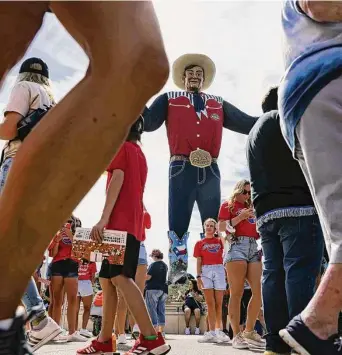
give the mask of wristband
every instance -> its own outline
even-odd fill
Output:
[[[197,275],[196,277],[197,279],[202,277],[200,276],[202,275]]]

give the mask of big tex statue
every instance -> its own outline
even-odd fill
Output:
[[[223,127],[242,134],[248,134],[257,119],[244,113],[218,96],[208,94],[201,91],[209,88],[213,81],[216,70],[215,65],[209,57],[201,54],[186,54],[177,59],[173,65],[173,79],[175,84],[184,91],[168,92],[158,96],[149,108],[146,107],[142,114],[144,118],[145,131],[149,132],[157,130],[165,121],[170,152],[169,175],[169,199],[168,203],[169,225],[168,235],[170,244],[169,254],[170,266],[170,279],[173,283],[187,271],[188,253],[187,244],[189,236],[188,229],[195,201],[196,200],[203,223],[207,218],[217,218],[221,201],[220,178],[220,172],[217,162],[221,145]]]

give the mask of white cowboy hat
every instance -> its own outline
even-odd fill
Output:
[[[173,64],[172,71],[173,80],[176,86],[184,90],[184,84],[183,80],[184,70],[187,66],[192,65],[198,65],[204,69],[205,80],[204,80],[202,89],[204,90],[210,87],[215,77],[216,69],[214,62],[207,56],[203,54],[184,54],[177,59]]]

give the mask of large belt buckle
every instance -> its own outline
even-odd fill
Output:
[[[206,151],[201,149],[198,149],[191,152],[189,158],[191,165],[196,166],[194,167],[204,168],[210,166],[212,163],[212,158],[210,153]]]

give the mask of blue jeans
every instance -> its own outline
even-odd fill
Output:
[[[145,300],[148,311],[151,318],[152,323],[154,327],[159,326],[165,326],[165,305],[168,295],[161,290],[146,290],[145,293]]]
[[[202,219],[202,223],[208,218],[213,218],[217,219],[221,201],[220,178],[220,173],[218,165],[214,162],[211,166],[204,168],[198,168],[191,165],[190,162],[182,161],[175,161],[170,163],[169,170],[169,201],[168,205],[169,223],[169,230],[175,232],[180,239],[188,230],[189,225],[195,202],[196,202]]]
[[[264,316],[267,329],[266,342],[266,349],[278,353],[290,352],[290,348],[284,343],[278,334],[279,330],[285,328],[291,319],[302,312],[314,295],[316,279],[320,271],[323,254],[323,235],[317,215],[300,217],[282,218],[269,221],[259,228],[264,259],[264,266],[262,278],[262,292],[264,311]]]
[[[42,299],[39,294],[36,284],[33,278],[31,277],[30,281],[24,294],[22,298],[22,302],[23,302],[25,306],[27,311],[30,312],[33,307],[37,307],[43,311],[45,311],[45,307]],[[13,162],[13,158],[7,158],[1,166],[0,171],[0,195],[4,186],[11,166]],[[39,316],[39,314],[36,315]]]

